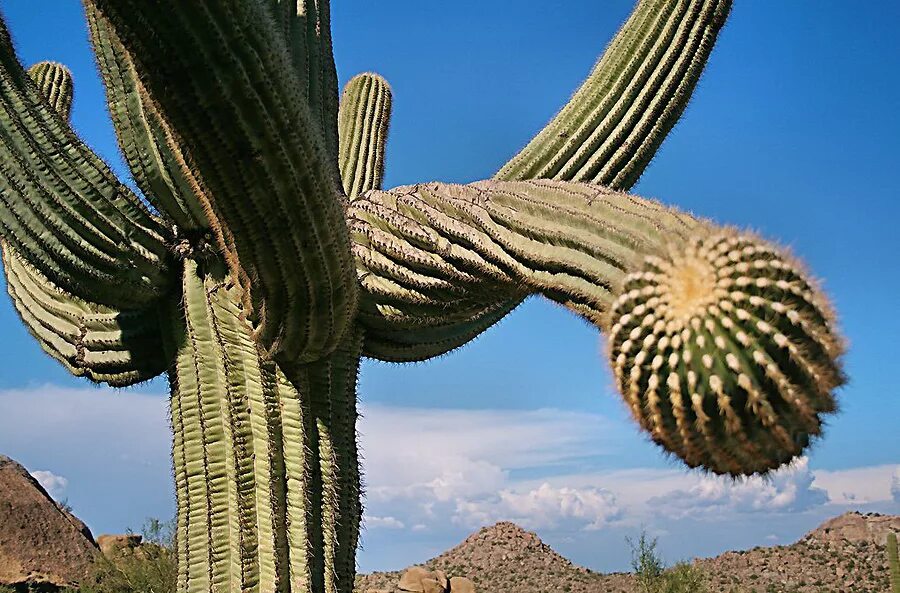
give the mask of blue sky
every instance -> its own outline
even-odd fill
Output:
[[[597,331],[556,306],[534,298],[467,348],[435,361],[408,367],[365,362],[360,386],[369,501],[361,569],[396,568],[421,560],[458,542],[480,523],[509,518],[522,522],[571,559],[604,571],[627,567],[624,538],[647,526],[670,559],[796,539],[827,516],[855,508],[900,513],[900,395],[895,378],[897,370],[900,235],[895,228],[900,217],[900,44],[895,33],[900,4],[889,0],[850,4],[837,0],[738,0],[690,108],[634,191],[724,222],[752,228],[791,247],[821,280],[834,301],[851,347],[844,362],[851,382],[840,394],[842,411],[807,458],[769,482],[754,481],[733,485],[683,471],[638,434],[612,387]],[[465,182],[489,177],[550,118],[582,80],[633,5],[630,0],[543,2],[496,0],[441,2],[334,0],[333,12],[336,59],[342,82],[364,69],[378,71],[392,83],[395,97],[386,186],[430,180]],[[21,326],[7,298],[0,299],[0,449],[40,474],[97,533],[117,531],[174,512],[169,470],[164,378],[118,395],[81,383],[45,356]],[[80,3],[75,0],[0,0],[23,62],[51,59],[67,63],[77,78],[73,122],[78,132],[124,176],[91,56]]]

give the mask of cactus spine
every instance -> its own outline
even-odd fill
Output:
[[[898,559],[898,546],[897,535],[894,533],[889,533],[887,539],[887,544],[886,548],[889,562],[890,577],[891,593],[900,593],[900,559]]]
[[[212,1],[83,0],[119,144],[137,185],[156,212],[124,186],[67,125],[73,86],[65,67],[46,62],[25,73],[0,22],[0,241],[9,293],[24,323],[45,350],[75,374],[116,386],[133,384],[168,370],[178,519],[178,591],[182,593],[272,592],[351,593],[362,508],[356,433],[356,379],[362,355],[396,361],[422,360],[464,345],[533,293],[558,301],[607,333],[614,374],[637,421],[656,442],[691,465],[733,475],[766,472],[800,454],[835,406],[833,391],[841,383],[840,344],[827,302],[791,257],[766,241],[627,194],[688,102],[731,5],[729,0],[642,0],[579,91],[550,124],[491,180],[465,186],[433,183],[381,191],[391,104],[390,87],[374,73],[352,78],[339,105],[327,0]]]

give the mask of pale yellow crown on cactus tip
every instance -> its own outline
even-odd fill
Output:
[[[715,473],[737,475],[768,472],[797,457],[822,430],[821,414],[836,411],[832,391],[845,382],[837,361],[843,350],[829,303],[797,263],[786,251],[747,232],[714,230],[677,245],[669,245],[666,255],[646,257],[641,270],[626,276],[621,293],[610,310],[608,343],[615,379],[634,416],[655,442],[681,457],[691,467],[704,467]]]

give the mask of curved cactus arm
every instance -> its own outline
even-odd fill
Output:
[[[171,410],[174,432],[173,453],[178,511],[177,553],[179,570],[176,589],[180,592],[232,593],[286,591],[321,591],[327,593],[351,593],[355,569],[354,560],[359,527],[360,493],[355,427],[356,415],[355,385],[360,356],[358,332],[351,332],[332,356],[311,365],[298,365],[284,371],[260,355],[238,301],[240,296],[221,265],[186,260],[183,281],[184,317],[174,316],[167,348],[175,361],[169,375],[172,389]]]
[[[339,165],[344,191],[351,200],[372,189],[381,189],[385,165],[385,155],[392,108],[392,95],[390,85],[380,76],[373,73],[363,73],[352,78],[346,85],[341,98],[338,122],[339,140]]]
[[[421,334],[468,316],[474,319],[495,304],[537,292],[568,307],[607,333],[613,370],[626,401],[639,423],[657,442],[692,466],[735,475],[770,471],[798,455],[821,430],[822,415],[835,410],[833,391],[844,381],[837,361],[842,349],[826,302],[801,270],[783,251],[753,236],[719,228],[654,202],[596,186],[548,181],[518,182],[491,181],[465,186],[430,184],[369,193],[351,205],[351,229],[363,293],[359,318],[366,331],[366,354],[375,356],[421,340]]]
[[[687,105],[730,9],[731,0],[641,0],[587,79],[564,108],[537,136],[498,173],[496,179],[515,180],[543,178],[572,181],[588,181],[626,190],[634,185]]]
[[[85,7],[91,40],[105,87],[108,106],[120,148],[137,185],[149,202],[183,231],[195,231],[209,226],[203,206],[194,193],[200,189],[192,180],[179,146],[154,106],[136,73],[130,56],[102,14],[98,12],[92,3],[86,2]]]
[[[303,94],[288,53],[263,3],[233,0],[186,2],[171,0],[153,3],[135,0],[97,0],[94,5],[106,17],[133,58],[135,68],[166,122],[179,139],[213,217],[212,228],[234,277],[244,291],[244,305],[264,349],[292,361],[315,361],[334,349],[349,326],[358,299],[335,160],[327,153],[321,132],[303,102],[296,99]]]
[[[117,180],[107,166],[80,141],[68,125],[43,97],[35,83],[18,62],[5,23],[0,22],[0,236],[23,257],[64,290],[102,304],[119,307],[140,306],[151,302],[167,290],[166,263],[166,231],[132,193]]]
[[[95,382],[103,382],[118,387],[130,385],[152,378],[165,371],[168,364],[163,355],[156,307],[131,311],[119,311],[80,299],[57,287],[35,268],[22,259],[6,241],[0,239],[0,247],[8,292],[22,321],[44,350],[76,376],[84,376]],[[64,119],[68,119],[73,97],[72,79],[68,70],[60,64],[42,62],[31,67],[29,73],[48,102]]]
[[[314,121],[318,123],[325,139],[325,146],[331,155],[336,156],[338,148],[337,119],[338,113],[338,82],[332,46],[329,0],[268,0],[276,22],[276,26],[280,27],[287,44],[301,87]]]
[[[92,381],[118,387],[128,386],[151,379],[167,370],[168,362],[162,354],[162,343],[156,307],[131,311],[119,311],[79,299],[58,288],[38,271],[13,252],[4,242],[0,242],[8,292],[23,323],[45,352],[62,364],[75,376],[83,376]]]

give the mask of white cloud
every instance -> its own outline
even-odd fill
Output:
[[[530,529],[554,529],[566,524],[590,530],[602,528],[621,517],[622,510],[611,492],[595,488],[579,489],[563,487],[555,488],[545,482],[538,488],[522,492],[507,489],[490,498],[476,501],[458,501],[454,520],[471,528],[504,520],[512,521]]]
[[[830,501],[835,504],[856,506],[860,504],[894,501],[900,501],[900,466],[894,465],[876,466],[838,470],[814,470],[815,480],[814,485],[825,489],[828,493]]]
[[[649,501],[669,516],[686,516],[715,513],[766,513],[799,512],[829,503],[826,490],[813,485],[815,478],[809,467],[807,458],[799,458],[793,463],[764,478],[757,476],[736,481],[721,477],[703,476],[691,489],[674,491]]]
[[[49,471],[41,470],[31,471],[31,474],[50,495],[56,500],[60,500],[63,496],[68,485],[68,481],[65,477],[57,475]]]
[[[384,517],[372,516],[365,516],[364,521],[365,527],[369,529],[377,529],[381,528],[386,529],[402,529],[406,526],[403,522],[391,516]]]
[[[419,409],[370,406],[364,409],[360,428],[366,468],[368,506],[379,516],[396,516],[422,530],[452,520],[461,525],[476,527],[504,518],[532,526],[557,524],[563,521],[580,522],[579,527],[598,526],[617,513],[612,495],[597,488],[565,489],[536,486],[532,489],[516,489],[516,474],[545,475],[610,450],[609,440],[614,432],[603,416],[554,410],[527,411]]]

